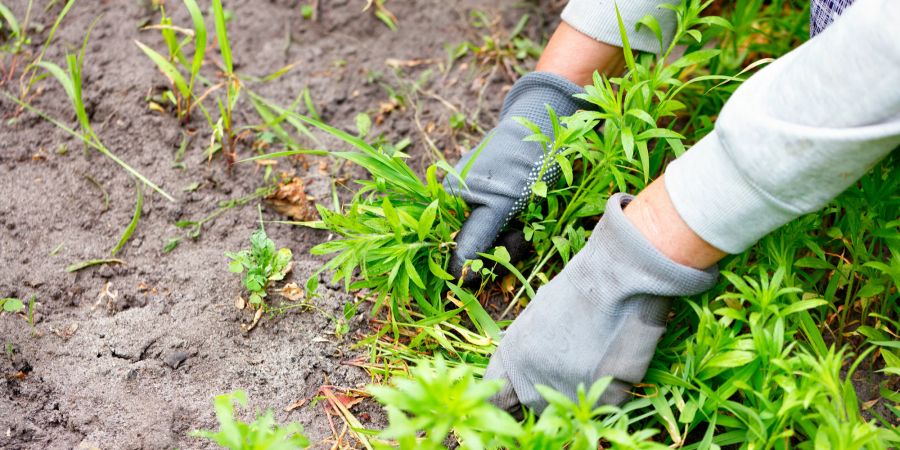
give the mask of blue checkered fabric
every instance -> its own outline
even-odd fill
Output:
[[[810,37],[814,36],[822,31],[830,25],[846,8],[852,4],[854,0],[811,0],[810,19]]]

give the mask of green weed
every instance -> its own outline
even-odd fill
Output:
[[[431,361],[424,360],[411,370],[411,378],[395,378],[392,387],[374,385],[367,388],[387,410],[390,424],[378,437],[392,441],[378,443],[377,448],[424,449],[447,449],[444,444],[451,432],[462,448],[473,449],[496,448],[536,449],[564,448],[576,450],[590,450],[599,448],[622,449],[664,449],[668,447],[648,441],[657,431],[644,430],[632,434],[626,430],[627,416],[618,408],[611,406],[596,407],[596,402],[611,380],[607,378],[599,380],[589,389],[580,389],[577,401],[573,401],[547,387],[540,387],[540,392],[550,404],[539,418],[529,415],[522,423],[517,421],[510,415],[487,401],[502,388],[502,380],[485,381],[477,379],[472,368],[465,365],[449,367],[441,357]]]
[[[442,296],[448,286],[456,293],[462,306],[480,330],[496,335],[496,326],[475,298],[449,282],[454,279],[447,271],[454,233],[458,231],[466,211],[463,201],[445,191],[438,178],[439,168],[450,176],[465,177],[468,167],[460,174],[442,160],[427,169],[424,183],[405,162],[407,156],[401,151],[388,145],[372,145],[360,138],[311,118],[273,105],[256,96],[257,102],[282,115],[314,127],[342,140],[357,150],[329,152],[331,156],[352,162],[367,170],[373,176],[371,181],[356,181],[361,187],[355,194],[349,205],[337,205],[334,211],[317,204],[321,220],[301,224],[331,231],[339,238],[317,245],[310,251],[314,254],[334,255],[321,270],[334,272],[333,282],[343,281],[347,289],[355,291],[366,289],[373,292],[376,311],[387,304],[394,321],[410,321],[410,310],[415,307],[427,317],[443,314],[449,301]],[[300,149],[267,154],[245,160],[266,159],[301,154],[324,154],[322,150],[306,150]],[[271,119],[270,115],[263,114],[263,120]],[[289,145],[296,145],[295,141],[288,139]]]
[[[247,423],[236,419],[234,407],[235,402],[241,406],[247,406],[247,397],[245,392],[240,390],[229,394],[217,395],[214,401],[214,405],[219,426],[219,431],[215,432],[204,430],[191,431],[191,436],[209,440],[222,447],[232,450],[286,450],[303,449],[309,447],[309,441],[303,433],[303,427],[297,423],[293,423],[286,425],[280,425],[275,422],[274,415],[271,410],[257,416],[253,422]]]
[[[392,31],[397,32],[397,17],[390,11],[386,8],[385,4],[387,0],[366,0],[367,3],[363,10],[366,11],[371,9],[373,14]]]
[[[212,212],[201,218],[196,220],[179,220],[174,225],[179,229],[184,230],[182,235],[170,237],[166,242],[163,248],[163,253],[168,253],[174,250],[184,239],[198,239],[202,233],[204,227],[219,217],[227,212],[246,205],[254,200],[267,196],[273,192],[274,188],[270,186],[259,187],[255,192],[246,196],[232,199],[219,201],[216,207]]]
[[[17,298],[8,297],[0,299],[0,310],[7,312],[18,312],[24,309],[24,304],[21,300]]]
[[[33,4],[33,0],[29,0],[26,9],[26,14],[23,22],[21,25],[15,16],[7,6],[0,2],[0,15],[5,23],[0,22],[0,36],[5,36],[6,42],[0,46],[0,52],[7,53],[17,54],[21,51],[23,46],[30,43],[27,33],[28,26]]]
[[[542,52],[542,46],[527,37],[523,32],[530,18],[529,14],[524,14],[513,29],[507,32],[500,27],[500,16],[492,18],[483,12],[474,9],[470,14],[470,23],[475,29],[487,31],[481,37],[481,44],[476,44],[470,41],[464,41],[454,45],[444,46],[447,54],[446,72],[450,70],[456,61],[469,55],[473,57],[481,67],[501,67],[511,80],[527,73],[527,69],[521,63],[530,58],[538,58]]]
[[[224,254],[230,259],[229,270],[233,273],[245,273],[242,279],[242,283],[249,293],[249,303],[258,308],[265,308],[266,304],[264,300],[267,295],[266,291],[271,281],[281,281],[290,269],[292,258],[292,253],[290,249],[284,248],[277,249],[273,241],[267,237],[265,231],[262,227],[251,235],[249,248],[236,253],[228,253]]]

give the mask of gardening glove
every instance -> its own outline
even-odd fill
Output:
[[[670,305],[669,297],[695,295],[713,287],[718,275],[716,267],[700,270],[681,265],[665,257],[637,231],[622,211],[633,197],[618,193],[608,200],[605,213],[585,246],[551,282],[540,289],[535,297],[504,333],[498,348],[490,361],[484,378],[506,380],[506,386],[492,400],[500,407],[513,411],[520,404],[540,412],[548,405],[535,388],[535,384],[548,386],[575,400],[578,386],[583,384],[587,390],[599,378],[612,376],[613,380],[600,399],[601,404],[619,404],[628,398],[631,386],[641,381],[649,365],[659,338],[663,334]]]
[[[553,137],[552,124],[546,108],[548,104],[559,117],[571,115],[579,109],[587,108],[588,103],[572,96],[584,90],[565,78],[546,72],[535,72],[524,76],[515,83],[505,99],[498,124],[486,138],[486,143],[480,153],[474,150],[463,156],[455,167],[460,174],[473,155],[479,153],[465,179],[466,188],[460,186],[459,180],[451,176],[445,178],[445,186],[448,191],[462,197],[473,210],[456,237],[456,245],[450,265],[451,273],[459,279],[464,263],[468,260],[477,259],[477,253],[484,252],[493,245],[500,232],[515,215],[524,209],[531,194],[531,189],[543,164],[545,147],[542,143],[522,141],[533,132],[517,121],[515,117],[522,117],[536,124],[546,136]],[[550,185],[559,178],[559,166],[553,165],[546,170],[543,179]],[[471,283],[478,278],[475,273],[469,273],[464,281]]]

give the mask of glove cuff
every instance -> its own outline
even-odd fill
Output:
[[[713,287],[718,276],[717,266],[702,271],[676,263],[661,253],[638,231],[624,214],[623,208],[634,198],[630,195],[616,194],[608,200],[605,212],[585,246],[573,259],[563,272],[583,294],[607,314],[616,315],[639,314],[643,317],[654,322],[664,322],[668,309],[668,302],[665,297],[687,296],[701,293]],[[612,299],[635,299],[636,301],[617,302]]]

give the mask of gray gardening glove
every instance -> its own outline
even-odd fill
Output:
[[[520,404],[541,412],[547,405],[534,386],[546,385],[575,400],[578,386],[582,383],[587,389],[599,378],[609,376],[615,378],[599,400],[604,404],[618,404],[627,399],[632,385],[641,381],[653,356],[658,340],[664,331],[670,301],[667,297],[694,295],[707,290],[714,285],[718,272],[715,267],[702,271],[675,263],[656,250],[633,226],[622,211],[632,196],[617,194],[609,199],[605,212],[586,245],[554,279],[538,291],[536,296],[506,331],[486,371],[485,378],[507,380],[505,387],[493,400],[500,407],[511,410]]]
[[[500,232],[514,216],[525,208],[543,161],[545,153],[544,146],[536,142],[522,142],[533,133],[514,119],[520,116],[536,124],[545,135],[552,137],[552,125],[545,105],[550,105],[559,117],[567,116],[587,107],[588,103],[574,97],[574,94],[583,92],[582,88],[557,75],[544,72],[535,72],[524,76],[515,83],[505,99],[498,124],[488,136],[489,140],[477,157],[465,179],[467,189],[461,188],[457,178],[445,177],[445,186],[448,191],[461,196],[473,210],[456,238],[456,247],[450,265],[451,273],[459,277],[466,260],[477,259],[477,253],[484,252],[493,245]],[[550,185],[559,178],[559,169],[555,165],[545,170],[544,179]],[[475,153],[474,149],[461,158],[456,167],[460,173]],[[465,277],[471,283],[474,274]]]

